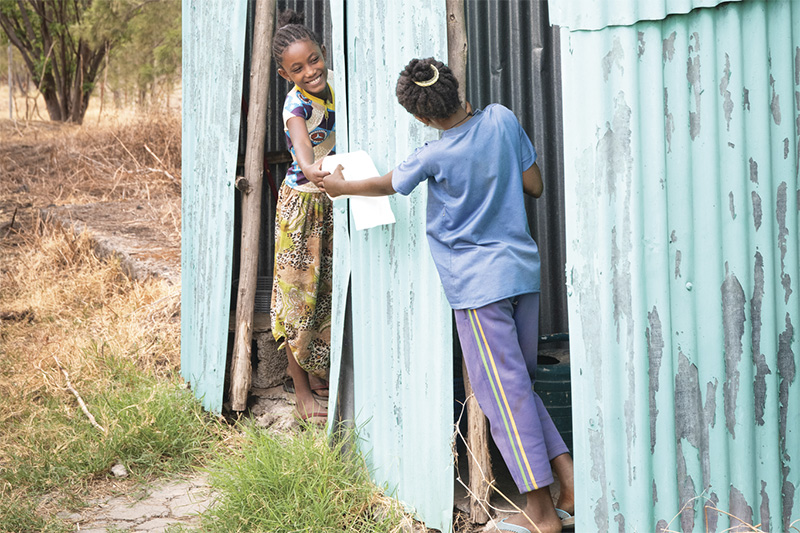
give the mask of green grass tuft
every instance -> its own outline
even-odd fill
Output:
[[[218,503],[203,515],[203,530],[211,532],[292,532],[325,533],[358,532],[371,533],[397,531],[404,515],[398,503],[385,497],[370,481],[367,468],[362,458],[352,451],[355,438],[351,435],[330,446],[323,431],[310,428],[296,434],[276,434],[253,427],[245,427],[240,454],[222,456],[210,468],[211,484],[220,495]]]
[[[72,531],[73,527],[57,519],[48,519],[41,516],[36,512],[34,502],[17,498],[13,498],[8,494],[4,494],[0,490],[0,533],[66,533]]]
[[[90,423],[71,396],[43,393],[37,399],[38,407],[32,420],[29,414],[9,421],[9,435],[19,434],[19,442],[13,442],[4,464],[0,465],[0,488],[5,487],[9,494],[17,495],[25,494],[28,499],[49,493],[75,496],[83,493],[90,481],[111,475],[110,468],[117,463],[123,464],[134,481],[179,472],[202,463],[213,453],[227,429],[212,415],[203,411],[199,401],[179,383],[160,380],[136,368],[134,364],[124,359],[106,355],[102,364],[100,386],[93,387],[87,382],[81,383],[82,395],[98,423],[108,430],[105,435]],[[48,531],[43,520],[30,505],[19,505],[20,497],[15,505],[0,505],[0,524],[16,524],[9,531]]]

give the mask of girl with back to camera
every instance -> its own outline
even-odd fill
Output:
[[[449,302],[455,313],[457,329],[468,373],[476,398],[490,422],[492,435],[521,494],[526,496],[524,511],[496,524],[499,531],[556,533],[574,524],[573,464],[567,448],[537,394],[532,389],[537,364],[540,269],[539,250],[529,232],[523,192],[538,198],[543,193],[543,185],[533,146],[512,112],[497,103],[472,113],[463,109],[458,97],[458,82],[448,67],[433,58],[412,60],[401,73],[395,91],[400,104],[424,124],[443,131],[441,139],[427,142],[388,174],[361,181],[344,181],[340,168],[323,180],[328,195],[408,195],[422,181],[428,182],[427,233],[432,255]],[[553,471],[558,475],[561,491],[555,507],[548,486],[554,482]]]
[[[328,174],[319,169],[323,158],[335,151],[335,113],[333,89],[329,83],[325,48],[311,30],[303,25],[303,16],[291,10],[280,13],[272,44],[274,57],[280,76],[295,84],[284,99],[283,118],[288,147],[293,159],[279,192],[275,223],[275,261],[271,310],[272,333],[276,341],[284,340],[288,361],[288,373],[292,379],[296,400],[296,416],[305,423],[324,424],[327,420],[327,410],[321,402],[326,402],[330,351],[333,216],[332,203],[322,188],[322,178]]]

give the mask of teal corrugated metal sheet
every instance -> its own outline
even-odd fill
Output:
[[[573,30],[598,30],[609,26],[630,25],[639,21],[652,20],[661,20],[671,14],[685,14],[696,8],[707,7],[714,7],[725,2],[737,0],[577,0],[549,0],[550,20],[552,25],[557,25]]]
[[[796,379],[800,347],[795,329],[800,324],[798,190],[800,107],[800,4],[787,0],[736,2],[651,22],[590,32],[561,31],[566,175],[567,257],[579,531],[749,531],[727,513],[772,532],[795,530],[800,524],[800,386]]]
[[[246,11],[246,0],[203,2],[184,0],[182,6],[183,50],[182,173],[182,220],[181,375],[189,382],[206,409],[219,413],[222,405],[229,317],[234,205],[233,187],[238,146]]]
[[[352,285],[354,410],[359,434],[375,481],[413,509],[428,526],[448,532],[451,528],[453,497],[452,417],[453,393],[451,312],[443,293],[425,238],[425,187],[421,187],[408,198],[397,196],[390,199],[398,223],[358,232],[351,228],[349,243],[341,239],[346,221],[337,213],[336,247],[349,246]],[[412,57],[447,56],[445,1],[414,0],[405,2],[361,0],[346,3],[346,87],[340,87],[345,79],[337,74],[337,150],[342,152],[342,93],[346,93],[349,150],[368,150],[380,172],[387,172],[425,141],[437,135],[417,122],[395,100],[395,84],[400,71]],[[343,301],[347,258],[338,260],[335,269],[336,302]],[[341,3],[333,11],[335,40]]]
[[[345,319],[351,271],[350,256],[351,252],[348,225],[349,214],[347,200],[336,200],[334,204],[334,234],[331,356],[329,404],[337,408],[329,410],[329,428],[332,432],[334,417],[343,417],[348,410],[341,405],[346,401],[352,403],[352,398],[346,398],[350,391],[339,391],[342,372],[342,362],[345,340]],[[345,13],[344,0],[331,0],[332,42],[332,52],[330,57],[334,74],[334,90],[336,98],[336,115],[337,153],[347,153],[349,149],[349,130],[347,122],[348,110],[347,102],[348,96],[345,60],[347,44],[345,40]]]

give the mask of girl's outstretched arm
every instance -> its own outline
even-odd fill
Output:
[[[537,164],[534,161],[533,165],[523,172],[522,176],[523,182],[523,189],[525,193],[538,199],[543,194],[543,183],[541,173]]]
[[[338,165],[334,172],[324,178],[324,189],[328,195],[334,198],[341,195],[376,196],[389,196],[396,192],[392,186],[392,171],[382,176],[378,176],[361,180],[345,181],[342,174],[342,166]]]
[[[314,154],[313,149],[305,121],[302,117],[293,117],[288,120],[287,125],[289,132],[295,151],[295,155],[298,164],[301,170],[306,177],[319,188],[323,188],[322,180],[328,173],[321,170],[321,166],[322,160],[314,161]]]

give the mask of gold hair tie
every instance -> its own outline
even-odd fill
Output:
[[[435,65],[430,64],[431,69],[435,72],[432,78],[426,81],[414,81],[415,84],[421,87],[427,87],[432,85],[438,81],[439,77],[439,72]]]

